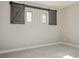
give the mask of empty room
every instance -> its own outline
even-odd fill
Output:
[[[0,58],[79,58],[79,1],[0,1]]]

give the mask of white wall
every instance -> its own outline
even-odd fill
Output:
[[[58,25],[57,26],[53,25],[49,26],[51,25],[43,24],[41,22],[41,16],[39,16],[40,14],[44,12],[47,13],[47,11],[45,11],[34,9],[30,9],[34,11],[33,16],[33,21],[32,23],[20,24],[10,24],[10,7],[9,2],[0,2],[0,51],[2,50],[13,49],[11,48],[25,47],[30,46],[43,44],[52,43],[59,41],[62,41],[71,43],[75,44],[79,44],[79,25],[78,27],[79,23],[79,4],[73,5],[69,7],[65,8],[61,10],[58,10],[57,13],[57,21]]]
[[[62,18],[62,41],[71,43],[75,44],[79,44],[79,4],[75,4],[75,5],[70,6],[72,7],[65,8],[61,11],[63,12],[62,15],[63,15]]]
[[[36,15],[34,17],[36,18],[32,19],[35,21],[33,23],[19,24],[10,24],[10,7],[9,2],[0,2],[0,51],[3,50],[12,49],[13,48],[24,47],[36,45],[43,44],[52,43],[58,41],[59,41],[60,29],[59,31],[60,24],[59,26],[60,21],[59,23],[60,18],[59,17],[60,13],[58,11],[58,17],[57,15],[58,18],[57,19],[58,25],[51,25],[51,26],[46,24],[42,24],[41,21],[40,17],[37,15],[39,14],[42,12],[38,10],[34,10],[38,12],[35,12]]]

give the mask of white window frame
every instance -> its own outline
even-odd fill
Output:
[[[41,17],[42,19],[42,24],[47,24],[48,20],[48,13],[41,13],[43,14],[41,15],[46,14],[46,21],[47,22],[43,23],[43,18],[42,17],[44,16]]]
[[[32,23],[33,19],[33,12],[31,11],[25,11],[25,19],[27,23]],[[27,12],[31,12],[32,13],[31,17],[32,15],[31,19],[31,22],[28,22],[27,19]]]

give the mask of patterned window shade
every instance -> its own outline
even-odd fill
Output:
[[[11,24],[25,24],[24,15],[25,10],[25,6],[16,4],[11,4]]]
[[[47,11],[49,12],[49,25],[57,25],[57,11],[55,10],[51,10]]]

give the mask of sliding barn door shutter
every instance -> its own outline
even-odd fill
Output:
[[[25,7],[23,5],[15,4],[11,4],[11,24],[24,24],[25,22],[24,17]]]
[[[51,10],[47,11],[49,12],[49,25],[57,25],[57,11],[55,10]]]

